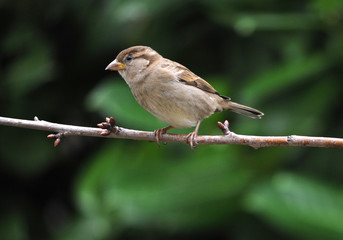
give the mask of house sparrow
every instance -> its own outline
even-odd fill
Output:
[[[140,105],[153,115],[163,121],[171,125],[154,131],[157,143],[159,143],[161,135],[173,128],[187,128],[196,126],[194,131],[187,135],[187,141],[193,150],[196,145],[196,139],[201,121],[216,112],[228,110],[254,118],[260,118],[264,115],[261,111],[230,101],[230,98],[219,94],[208,82],[196,75],[187,68],[178,63],[162,57],[161,55],[151,48],[146,46],[135,46],[124,50],[119,53],[114,61],[107,66],[106,70],[118,71],[130,88],[134,97]]]

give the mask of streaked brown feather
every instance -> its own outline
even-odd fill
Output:
[[[196,87],[204,91],[215,94],[227,100],[230,100],[230,98],[225,96],[220,95],[209,83],[189,70],[189,69],[180,64],[176,62],[172,62],[174,63],[168,65],[169,70],[170,70],[176,73],[179,81],[184,84]]]

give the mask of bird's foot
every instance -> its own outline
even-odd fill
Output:
[[[168,133],[166,132],[174,127],[170,126],[167,126],[169,127],[162,128],[154,131],[154,135],[156,139],[157,144],[160,146],[160,138],[163,134]]]
[[[191,147],[192,151],[194,151],[194,149],[198,144],[196,139],[197,137],[197,132],[195,131],[190,133],[186,136],[186,140],[189,146]]]
[[[115,119],[112,117],[106,117],[106,121],[98,124],[96,125],[99,127],[104,130],[99,134],[106,136],[112,133],[116,134],[117,132],[118,134],[119,130],[117,126],[115,125],[116,123]]]

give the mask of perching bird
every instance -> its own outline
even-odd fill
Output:
[[[119,53],[114,61],[107,66],[106,70],[118,71],[129,86],[135,98],[139,104],[153,115],[171,126],[155,130],[156,141],[159,143],[160,136],[172,128],[187,128],[196,126],[194,131],[187,135],[187,141],[193,150],[196,145],[196,139],[201,121],[216,112],[228,110],[254,118],[260,118],[264,115],[261,111],[231,101],[229,97],[224,96],[218,93],[208,82],[196,75],[187,68],[178,63],[162,57],[161,55],[151,48],[146,46],[135,46],[124,50]]]

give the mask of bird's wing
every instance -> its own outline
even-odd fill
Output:
[[[225,99],[230,100],[230,98],[225,96],[220,95],[209,83],[189,70],[189,69],[180,64],[169,60],[168,63],[165,64],[165,68],[177,75],[177,78],[179,82],[184,84],[187,85],[193,86],[207,92],[215,94]]]

